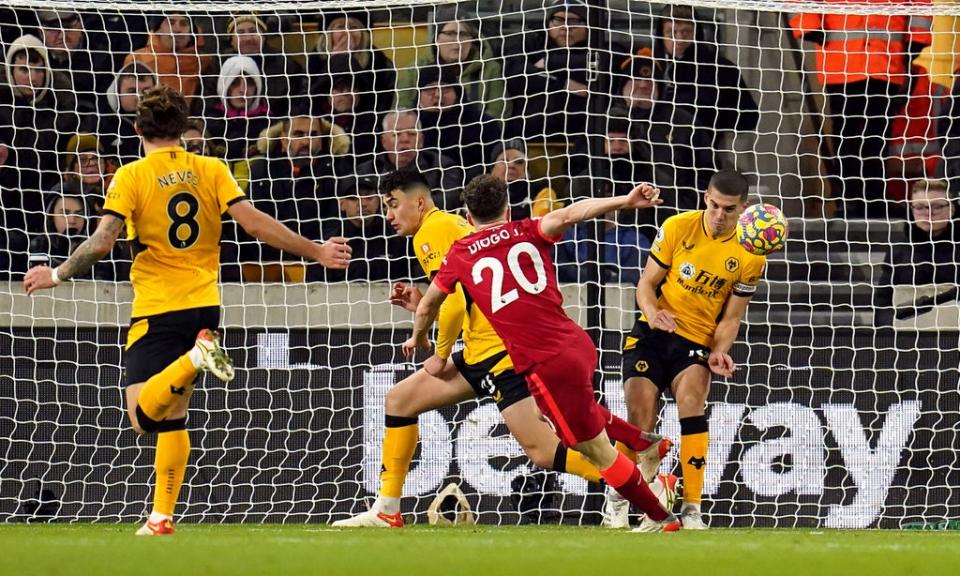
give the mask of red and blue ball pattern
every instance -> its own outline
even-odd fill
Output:
[[[756,204],[747,208],[740,216],[737,227],[737,238],[742,247],[749,252],[758,255],[766,255],[783,249],[788,235],[788,223],[779,208],[770,204]]]

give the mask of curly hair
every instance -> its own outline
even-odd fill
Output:
[[[143,137],[148,140],[171,140],[180,138],[187,127],[189,119],[189,108],[183,96],[175,90],[162,84],[144,91],[138,105],[135,123],[139,128]]]
[[[482,174],[472,179],[463,190],[461,197],[473,219],[480,224],[490,222],[501,216],[506,209],[508,198],[506,183],[501,179],[491,175]]]

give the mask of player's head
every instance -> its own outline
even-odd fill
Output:
[[[145,141],[159,141],[174,140],[179,141],[188,124],[189,118],[189,107],[181,94],[168,86],[162,84],[144,91],[137,108],[135,125],[139,133]]]
[[[725,235],[733,231],[740,215],[746,207],[749,193],[749,185],[745,177],[735,170],[721,170],[712,176],[705,194],[707,224],[715,237]]]
[[[400,236],[412,236],[418,232],[425,216],[435,205],[433,201],[429,184],[423,174],[418,170],[412,167],[399,169],[385,176],[380,183],[380,190],[386,210],[386,219]]]
[[[501,179],[491,175],[479,175],[471,180],[467,185],[461,195],[468,212],[468,219],[474,223],[480,225],[509,219],[508,196],[506,183]]]

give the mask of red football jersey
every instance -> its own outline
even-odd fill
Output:
[[[517,371],[521,372],[560,353],[572,334],[583,330],[565,314],[562,305],[562,296],[558,288],[552,256],[552,245],[561,239],[547,237],[540,231],[539,220],[526,219],[483,229],[457,240],[448,252],[433,283],[447,294],[453,293],[458,282],[487,318],[504,343]]]

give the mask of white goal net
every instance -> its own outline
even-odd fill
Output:
[[[152,439],[139,439],[127,424],[121,385],[122,351],[132,298],[127,247],[120,246],[83,278],[30,298],[22,292],[22,276],[33,264],[62,262],[95,227],[112,173],[141,154],[132,119],[140,91],[159,82],[177,87],[189,98],[195,123],[183,140],[189,150],[224,159],[253,203],[311,239],[348,235],[355,259],[345,274],[287,259],[225,224],[221,268],[224,340],[239,373],[229,386],[207,377],[193,398],[188,427],[194,445],[177,515],[189,522],[329,522],[364,509],[378,487],[386,391],[414,369],[397,351],[411,328],[411,314],[388,303],[391,281],[424,282],[411,242],[393,232],[376,191],[379,176],[411,164],[425,173],[440,208],[459,211],[461,187],[479,173],[506,178],[514,217],[537,215],[577,198],[624,193],[640,180],[660,186],[666,204],[648,213],[619,215],[571,231],[557,249],[558,270],[571,316],[590,331],[602,352],[596,390],[615,413],[626,416],[620,372],[620,341],[635,319],[634,288],[659,223],[673,213],[699,208],[706,181],[719,168],[734,168],[749,176],[753,200],[779,205],[790,219],[786,251],[773,255],[731,353],[739,367],[732,379],[714,381],[708,408],[711,436],[703,506],[712,526],[867,528],[960,518],[960,424],[957,193],[960,174],[960,109],[951,97],[960,44],[960,7],[951,2],[692,1],[683,4],[609,0],[474,0],[452,4],[414,0],[362,2],[44,2],[13,0],[0,10],[0,522],[62,520],[133,521],[146,511],[154,473]],[[405,486],[403,511],[422,522],[433,497],[451,481],[460,486],[481,522],[511,524],[523,521],[597,523],[603,489],[571,475],[539,472],[509,435],[492,401],[486,398],[419,416],[421,441]],[[662,433],[679,440],[676,405],[666,397],[660,417]],[[662,466],[680,475],[675,453]]]

